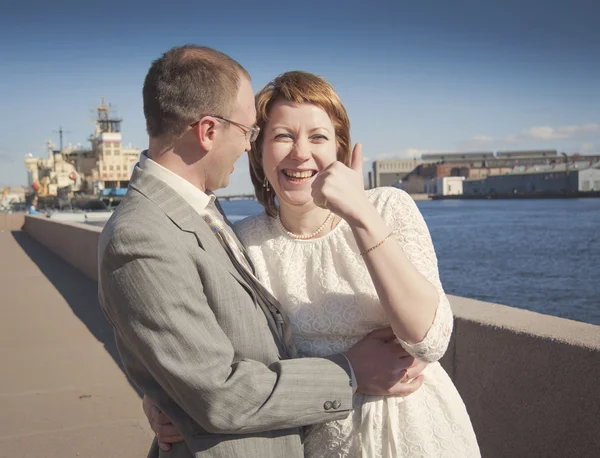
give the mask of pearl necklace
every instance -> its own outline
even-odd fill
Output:
[[[281,220],[279,212],[277,214],[277,220],[280,226],[285,233],[291,238],[299,240],[303,240],[312,239],[322,231],[331,220],[333,217],[333,213],[330,211],[327,217],[320,227],[317,230],[310,234],[303,235],[299,235],[291,232],[286,229]]]

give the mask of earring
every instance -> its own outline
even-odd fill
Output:
[[[266,176],[266,174],[263,182],[263,187],[266,188],[267,193],[269,191],[270,191],[269,181],[268,180]]]

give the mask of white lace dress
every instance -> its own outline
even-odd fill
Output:
[[[450,378],[437,361],[445,352],[451,334],[453,319],[449,303],[440,283],[435,252],[426,224],[412,198],[396,188],[378,188],[366,192],[390,228],[395,229],[396,239],[415,266],[437,289],[441,298],[433,324],[423,341],[416,344],[402,343],[406,350],[418,359],[431,362],[424,372],[424,383],[421,389],[407,397],[354,396],[354,409],[346,419],[313,426],[309,429],[305,442],[305,456],[311,458],[358,457],[365,458],[428,457],[479,457],[480,453],[467,411]],[[258,277],[280,301],[290,319],[299,356],[324,356],[345,351],[372,330],[389,324],[349,226],[343,221],[331,232],[323,237],[306,241],[291,239],[280,227],[275,219],[262,214],[237,222],[235,229],[255,265]]]

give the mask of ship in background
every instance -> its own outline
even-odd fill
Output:
[[[60,148],[57,150],[51,141],[47,141],[47,158],[37,158],[30,154],[25,157],[25,165],[28,172],[29,198],[38,197],[40,207],[53,208],[80,206],[94,207],[93,203],[101,202],[109,206],[117,204],[126,192],[133,169],[139,158],[140,148],[123,147],[121,128],[122,120],[111,113],[111,107],[103,99],[97,109],[97,118],[95,124],[95,132],[89,137],[90,149],[83,149],[69,145],[63,149],[62,140],[63,132],[60,128]]]

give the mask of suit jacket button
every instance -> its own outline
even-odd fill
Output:
[[[341,407],[341,403],[338,401],[336,400],[332,403],[333,409],[339,409]]]
[[[324,404],[324,409],[327,410],[327,411],[332,409],[333,405],[334,404],[330,401],[326,401]]]

